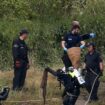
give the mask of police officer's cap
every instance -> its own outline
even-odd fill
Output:
[[[92,46],[95,47],[96,47],[95,43],[91,42],[92,43],[88,43],[87,46],[88,47]]]
[[[20,36],[24,35],[22,34],[27,34],[28,36],[29,33],[27,29],[22,29],[20,32]]]

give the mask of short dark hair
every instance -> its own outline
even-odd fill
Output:
[[[22,36],[24,34],[29,34],[28,30],[26,29],[22,29],[20,32],[20,36]]]
[[[74,25],[76,26],[73,26],[71,30],[78,29],[76,28],[80,29],[80,26],[78,25]]]

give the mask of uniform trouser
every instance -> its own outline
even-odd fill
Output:
[[[66,94],[63,99],[63,105],[75,105],[76,102],[80,94],[80,88],[77,89],[77,88],[71,91],[73,92],[69,93],[72,95],[68,95]]]
[[[66,68],[70,67],[71,65],[72,67],[72,64],[67,54],[65,54],[62,56],[62,60]]]
[[[97,75],[91,73],[87,73],[85,78],[86,84],[86,88],[88,92],[89,93],[90,93],[94,82],[97,76]],[[99,83],[99,78],[97,78],[97,79],[94,86],[90,99],[93,100],[97,100],[98,98],[98,96],[97,95],[100,82]]]
[[[22,89],[24,85],[27,72],[27,70],[26,66],[23,66],[23,67],[16,69],[18,68],[14,68],[14,72],[13,85],[13,90],[21,90]]]

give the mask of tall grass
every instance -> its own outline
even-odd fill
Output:
[[[18,103],[14,102],[14,103],[9,102],[3,103],[3,105],[42,105],[42,97],[40,93],[40,85],[42,77],[42,71],[39,70],[34,68],[31,68],[28,72],[26,80],[25,86],[23,90],[19,92],[14,92],[11,90],[7,101],[25,101],[23,104],[22,102]],[[52,100],[48,101],[47,102],[48,105],[60,105],[62,104],[62,100],[61,96],[63,91],[63,85],[61,91],[59,88],[59,83],[56,79],[56,78],[49,74],[48,78],[47,93],[47,97],[45,98],[49,99],[53,99]],[[11,89],[12,85],[13,73],[12,71],[8,71],[4,72],[0,72],[0,84],[1,88],[3,86],[9,86]],[[100,85],[99,92],[98,92],[99,97],[99,101],[94,103],[93,102],[88,105],[104,105],[105,89],[105,79],[103,79]],[[84,105],[85,99],[84,101],[84,96],[87,96],[88,95],[86,91],[84,90],[86,89],[81,89],[81,94],[79,99],[78,100],[76,105]],[[26,103],[28,102],[25,102],[29,100],[40,100],[39,102],[35,101],[37,102],[32,102]],[[56,67],[53,68],[56,69]]]

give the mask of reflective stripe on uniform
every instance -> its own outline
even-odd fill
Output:
[[[68,72],[68,73],[73,79],[75,76],[74,72]]]

